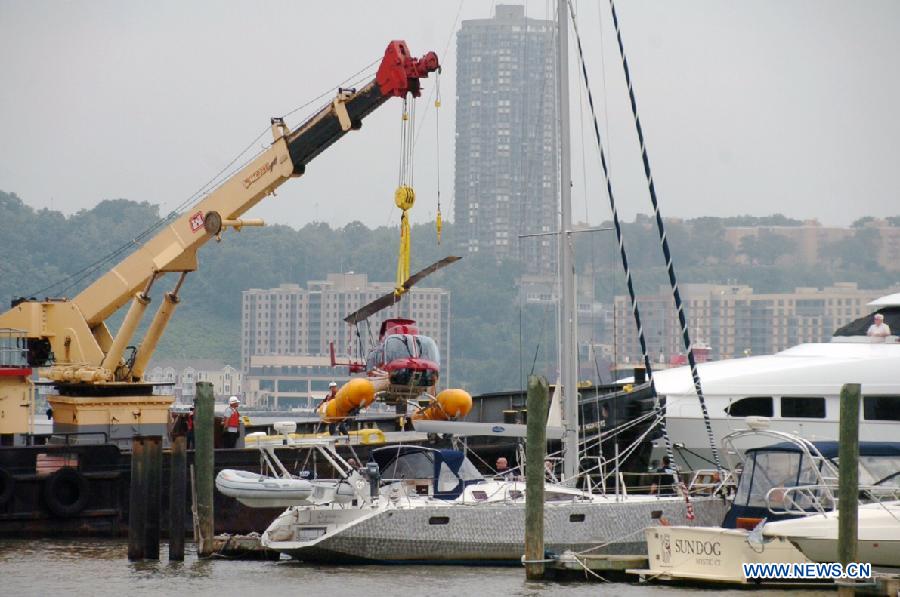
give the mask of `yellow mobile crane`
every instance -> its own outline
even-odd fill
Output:
[[[152,385],[143,380],[146,367],[179,301],[178,293],[188,272],[198,269],[197,249],[227,228],[263,225],[259,220],[240,220],[240,216],[290,178],[302,175],[309,162],[350,130],[360,129],[363,118],[392,97],[420,96],[420,80],[440,68],[434,51],[414,59],[403,41],[391,41],[373,81],[359,89],[341,89],[328,105],[292,131],[280,117],[270,120],[274,141],[262,154],[128,256],[74,298],[16,299],[10,310],[0,315],[0,327],[19,331],[25,342],[28,367],[41,367],[42,376],[52,381],[57,393],[49,398],[53,413],[55,432],[105,432],[113,442],[139,434],[163,434],[173,397],[152,395]],[[173,291],[166,293],[137,350],[126,360],[125,353],[149,303],[151,287],[167,273],[180,274]],[[0,435],[24,433],[21,417],[0,417]],[[130,301],[131,304],[115,337],[111,334],[105,320]]]

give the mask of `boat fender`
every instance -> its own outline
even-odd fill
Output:
[[[15,481],[12,475],[6,470],[0,467],[0,507],[4,506],[12,499],[15,489]]]
[[[90,487],[87,479],[74,468],[70,467],[65,467],[58,470],[47,479],[43,487],[43,495],[45,503],[49,511],[59,517],[70,517],[76,515],[86,508],[89,499]]]

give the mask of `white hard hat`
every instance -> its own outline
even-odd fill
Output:
[[[333,387],[337,387],[337,383],[335,382],[330,382],[329,384],[329,388]]]
[[[231,396],[229,399],[229,404],[236,404],[240,403],[240,401],[237,396]]]

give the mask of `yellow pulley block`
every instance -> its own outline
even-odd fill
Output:
[[[439,245],[441,241],[442,223],[442,217],[440,207],[438,207],[436,216],[436,220],[435,225],[436,223],[437,241]]]
[[[415,200],[415,193],[412,187],[405,185],[399,186],[395,192],[395,205],[400,209],[404,211],[411,209],[413,207]]]

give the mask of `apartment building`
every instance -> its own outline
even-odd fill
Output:
[[[196,393],[196,383],[201,381],[212,382],[214,394],[218,399],[223,400],[233,395],[242,396],[244,391],[244,381],[242,372],[233,367],[214,360],[202,359],[189,359],[179,360],[153,360],[145,376],[147,381],[160,384],[154,391],[160,394],[174,394],[178,403],[192,404]]]
[[[441,288],[413,287],[399,303],[374,315],[367,322],[353,328],[343,321],[346,316],[379,297],[394,290],[394,282],[369,282],[367,275],[349,272],[328,274],[325,281],[309,281],[305,288],[295,284],[283,284],[276,288],[247,290],[242,292],[241,359],[243,373],[250,374],[253,356],[328,356],[333,341],[337,355],[362,354],[377,341],[381,323],[386,319],[399,317],[415,319],[421,333],[433,338],[441,352],[443,377],[449,376],[450,366],[449,354],[450,292]]]
[[[721,359],[752,355],[771,354],[801,343],[827,341],[836,329],[872,311],[866,304],[878,297],[897,292],[897,288],[880,290],[859,289],[855,283],[838,283],[825,289],[799,288],[790,293],[755,293],[751,287],[741,285],[685,284],[679,286],[684,303],[692,342],[709,345],[709,359]],[[655,362],[667,363],[683,352],[682,336],[670,289],[662,286],[657,294],[638,296],[638,303],[649,353]],[[628,296],[616,296],[615,301],[615,361],[639,363],[642,356]]]
[[[552,236],[518,239],[519,234],[558,230],[558,128],[556,86],[555,22],[526,17],[525,6],[497,5],[493,18],[463,21],[457,36],[457,99],[456,116],[454,234],[459,250],[470,253],[489,254],[501,259],[509,257],[520,258],[535,273],[552,273],[555,269],[557,240]]]

